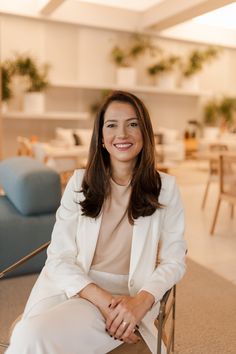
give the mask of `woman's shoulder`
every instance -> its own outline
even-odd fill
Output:
[[[76,192],[80,191],[83,179],[83,178],[85,171],[84,169],[76,169],[73,174],[69,180],[66,186],[65,191],[66,192]]]
[[[176,180],[175,176],[162,172],[158,171],[159,174],[161,179],[162,185],[163,186],[169,186],[174,184],[175,182],[176,184]]]
[[[165,204],[169,201],[173,194],[174,193],[175,193],[178,188],[176,182],[176,177],[163,172],[159,172],[161,180],[161,184],[160,201],[161,203]]]
[[[83,179],[85,173],[85,169],[77,169],[74,171],[74,175],[73,176],[76,181],[76,182],[80,182],[81,183]]]

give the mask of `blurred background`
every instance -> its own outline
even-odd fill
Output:
[[[181,190],[186,214],[186,237],[188,244],[188,260],[190,267],[181,289],[180,304],[179,325],[184,330],[177,334],[177,353],[212,354],[236,353],[234,326],[236,310],[235,303],[236,265],[236,227],[234,206],[236,202],[236,13],[236,2],[226,0],[20,0],[0,0],[0,65],[1,69],[0,120],[0,160],[5,161],[10,157],[27,155],[41,162],[60,174],[62,191],[74,169],[86,166],[91,133],[96,112],[104,97],[113,90],[119,89],[133,92],[144,101],[150,113],[155,135],[157,169],[175,175]],[[7,245],[5,234],[0,230],[1,245]],[[219,311],[209,311],[213,298],[216,302],[215,307]],[[230,315],[225,317],[225,304],[230,307]],[[201,306],[204,319],[197,315]],[[191,301],[195,301],[192,307],[194,314],[190,311]],[[5,218],[1,210],[2,216],[2,226]],[[0,194],[4,194],[4,188],[0,189]],[[222,154],[228,157],[222,161]],[[219,337],[226,340],[219,343]],[[201,338],[195,334],[202,333]]]

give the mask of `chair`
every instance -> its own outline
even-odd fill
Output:
[[[33,158],[26,156],[20,156],[5,159],[0,162],[0,186],[2,187],[4,194],[0,196],[0,271],[30,252],[38,247],[43,243],[50,240],[51,235],[55,221],[55,214],[60,204],[61,194],[61,189],[59,175],[54,171]],[[21,275],[40,271],[46,259],[46,255],[42,253],[36,257],[15,270],[12,276]]]
[[[228,202],[231,206],[231,217],[233,217],[233,212],[234,204],[236,204],[236,153],[229,153],[220,155],[219,160],[219,194],[217,203],[210,232],[212,236],[214,233],[217,219],[221,202],[224,200]]]
[[[219,179],[219,169],[218,160],[217,160],[214,158],[213,158],[209,160],[209,174],[207,184],[205,189],[203,198],[202,203],[202,208],[203,210],[205,206],[208,193],[211,182],[217,182]],[[223,152],[228,150],[228,149],[227,145],[219,144],[211,144],[209,147],[210,152]]]
[[[157,350],[157,354],[162,354],[162,347],[161,345],[162,339],[167,349],[166,353],[174,352],[174,345],[175,323],[175,313],[176,291],[176,284],[171,289],[167,291],[160,302],[160,306],[159,313],[154,323],[158,331]],[[0,280],[4,278],[8,274],[24,263],[26,262],[46,249],[50,243],[50,241],[45,243],[41,246],[25,256],[1,272],[0,273]],[[143,354],[149,352],[148,348],[142,339],[138,344],[132,346],[132,345],[125,343],[114,349],[108,354],[118,354],[120,353],[137,354],[137,350],[139,346],[139,352]],[[9,331],[8,342],[15,325],[21,318],[21,314],[13,323]],[[169,332],[167,337],[165,329],[167,325],[167,322],[170,322],[170,327]],[[7,348],[9,344],[0,342],[0,347]]]

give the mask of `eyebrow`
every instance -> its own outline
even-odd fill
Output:
[[[105,121],[104,122],[104,123],[111,122],[116,122],[119,120],[115,119],[109,119]],[[132,117],[134,118],[130,118],[125,121],[138,120],[138,118],[136,117]]]

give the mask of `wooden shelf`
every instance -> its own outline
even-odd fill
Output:
[[[144,86],[139,85],[135,86],[122,86],[115,84],[108,83],[98,84],[87,84],[74,81],[54,81],[51,83],[51,87],[64,88],[84,89],[87,90],[123,90],[135,92],[146,93],[156,94],[163,95],[171,95],[186,96],[197,97],[205,95],[210,95],[213,93],[209,91],[188,91],[178,88],[171,90],[164,90],[154,86],[148,85]]]
[[[2,118],[5,119],[26,119],[37,120],[35,119],[42,120],[85,120],[89,119],[90,115],[89,112],[46,112],[42,114],[38,114],[33,112],[32,113],[16,112],[7,112],[9,113],[2,114]]]

